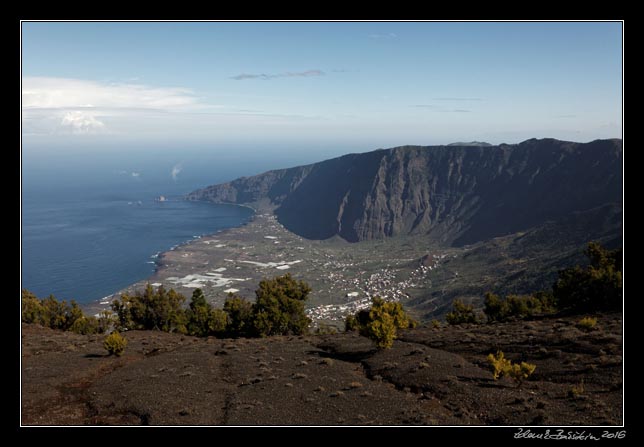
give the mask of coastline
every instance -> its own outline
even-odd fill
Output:
[[[228,205],[247,208],[254,212],[248,219],[237,226],[217,230],[213,233],[197,236],[174,245],[167,250],[158,252],[150,256],[154,264],[154,271],[144,279],[135,282],[111,294],[87,303],[78,303],[87,314],[98,316],[99,312],[111,309],[111,303],[125,293],[132,293],[138,290],[142,290],[147,283],[153,283],[154,278],[165,268],[164,258],[170,253],[185,247],[192,245],[205,238],[213,238],[226,232],[243,227],[251,223],[255,218],[258,211],[250,205],[242,204],[223,203],[211,202],[203,200],[191,201],[219,205]]]
[[[93,314],[110,308],[111,301],[125,293],[132,294],[150,284],[154,287],[162,285],[167,289],[173,289],[186,297],[187,303],[196,288],[200,288],[213,306],[221,308],[231,292],[251,301],[255,299],[255,291],[261,280],[290,273],[297,279],[305,281],[313,288],[306,305],[306,311],[315,324],[323,323],[341,326],[346,315],[368,307],[373,296],[380,296],[392,301],[406,301],[436,284],[436,274],[440,267],[457,250],[445,248],[431,250],[431,261],[420,264],[418,260],[428,255],[429,247],[407,242],[405,238],[349,243],[338,237],[325,240],[313,240],[305,239],[291,232],[278,222],[272,207],[267,204],[239,205],[252,209],[255,213],[240,226],[223,229],[185,242],[157,255],[155,273],[86,307]]]

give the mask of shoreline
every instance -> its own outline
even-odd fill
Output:
[[[255,213],[249,217],[248,220],[237,226],[221,229],[214,232],[198,236],[193,236],[193,238],[183,242],[176,244],[168,250],[160,252],[154,255],[154,260],[155,268],[153,273],[148,277],[150,278],[157,274],[158,271],[164,267],[164,265],[161,261],[166,254],[179,248],[190,245],[204,238],[216,236],[228,231],[243,227],[251,223],[255,218],[257,211],[252,207],[247,205],[243,205],[224,203],[210,202],[201,200],[190,201],[193,202],[208,203],[218,205],[229,205],[243,207],[250,209]],[[108,296],[113,298],[115,295],[120,293],[120,291]],[[135,284],[140,282],[143,280],[135,282]],[[99,300],[103,301],[104,299]]]
[[[368,307],[373,296],[380,296],[391,301],[406,301],[426,294],[428,290],[445,280],[452,281],[453,275],[441,266],[460,250],[443,247],[431,247],[403,238],[350,243],[339,238],[323,240],[309,240],[292,233],[279,223],[272,207],[259,203],[257,207],[242,205],[253,210],[254,214],[240,226],[227,228],[180,244],[170,250],[160,253],[157,258],[157,266],[153,274],[85,307],[93,314],[110,308],[111,301],[125,293],[132,294],[150,284],[154,287],[163,285],[167,290],[172,289],[186,297],[187,305],[195,288],[201,288],[209,303],[220,309],[231,292],[250,301],[255,300],[255,291],[260,281],[290,273],[297,279],[308,283],[313,288],[306,305],[306,312],[316,325],[321,324],[342,325],[346,315]]]
[[[241,204],[211,202],[203,200],[192,200],[188,202],[194,202],[207,203],[217,205],[227,205],[247,208],[253,211],[252,215],[240,225],[217,230],[213,233],[209,233],[191,238],[174,245],[167,250],[158,252],[150,256],[154,265],[154,271],[149,275],[144,278],[101,298],[85,303],[79,303],[79,306],[89,315],[93,315],[97,316],[100,311],[107,310],[111,310],[111,303],[123,294],[132,289],[136,290],[140,284],[152,283],[152,279],[156,277],[166,266],[163,261],[167,254],[196,243],[205,238],[210,238],[243,227],[252,223],[257,214],[258,210],[249,205]],[[184,199],[175,201],[189,201]]]

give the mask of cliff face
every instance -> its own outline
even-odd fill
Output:
[[[484,146],[441,146],[429,147],[407,146],[361,154],[353,154],[302,167],[273,171],[196,191],[188,195],[188,200],[206,200],[224,203],[249,203],[267,199],[275,205],[277,218],[286,228],[306,238],[323,239],[338,235],[351,242],[408,234],[426,234],[443,243],[463,245],[526,229],[545,222],[609,203],[621,203],[622,187],[622,140],[599,140],[586,144],[565,142],[551,139],[536,140],[532,139],[516,145]]]

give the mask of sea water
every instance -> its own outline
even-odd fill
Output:
[[[206,160],[180,163],[175,158],[141,157],[89,157],[23,157],[21,203],[21,286],[41,297],[53,294],[60,299],[74,299],[80,303],[88,303],[109,295],[153,274],[157,254],[195,238],[245,223],[253,214],[252,210],[240,206],[181,201],[181,196],[197,188],[232,179],[240,175],[251,175],[262,169],[258,166],[246,166],[221,163],[214,157]],[[160,195],[165,196],[165,201],[158,201]]]

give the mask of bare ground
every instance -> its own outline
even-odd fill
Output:
[[[597,330],[586,332],[575,326],[580,317],[551,318],[491,325],[412,329],[403,333],[390,350],[376,351],[370,341],[355,334],[223,340],[212,338],[204,339],[152,331],[131,331],[126,334],[129,344],[123,357],[107,356],[102,346],[102,336],[83,336],[30,325],[22,325],[22,425],[618,425],[622,423],[622,335],[621,314],[598,315]],[[500,349],[514,361],[527,361],[538,365],[534,375],[520,386],[507,379],[494,380],[484,357]]]

